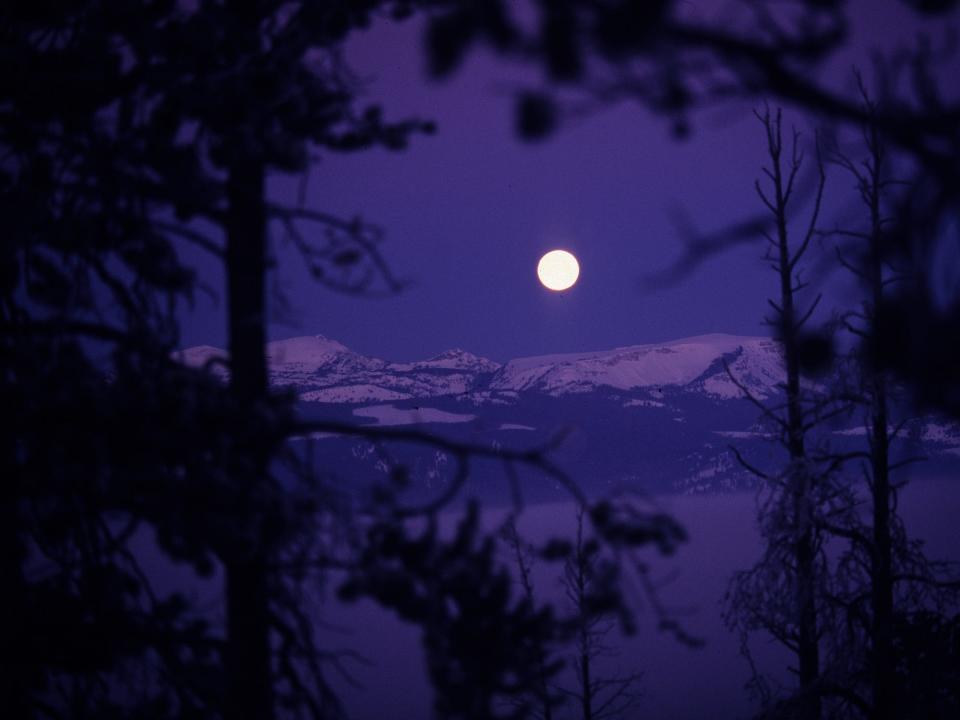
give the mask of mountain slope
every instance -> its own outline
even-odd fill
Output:
[[[754,405],[744,397],[742,387],[756,398],[775,403],[784,374],[778,344],[767,338],[714,334],[662,343],[618,348],[609,351],[517,358],[502,365],[462,350],[452,350],[425,361],[398,363],[364,356],[322,336],[296,338],[270,343],[267,348],[272,383],[295,389],[306,417],[348,420],[363,424],[431,426],[449,437],[515,447],[539,444],[562,432],[567,438],[557,452],[557,461],[574,477],[592,487],[635,483],[654,490],[706,491],[745,486],[751,479],[733,459],[731,443],[761,466],[775,468],[782,459]],[[960,465],[960,430],[955,423],[917,420],[895,448],[903,457],[920,451],[934,459],[924,467],[928,473]],[[383,473],[382,463],[365,443],[326,437],[322,443],[327,465],[345,474]],[[824,430],[821,440],[841,449],[862,442],[861,420],[851,416]],[[406,448],[397,456],[425,478],[443,481],[443,462],[429,452]],[[183,363],[227,373],[226,352],[204,345],[178,354]],[[485,468],[482,463],[474,470],[477,477],[500,475],[500,468]]]

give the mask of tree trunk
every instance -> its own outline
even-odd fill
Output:
[[[0,692],[8,717],[25,717],[29,714],[26,698],[28,680],[25,671],[28,656],[27,641],[25,583],[23,571],[23,549],[20,535],[19,496],[22,485],[21,477],[22,465],[17,464],[16,441],[11,433],[4,433],[2,462],[4,470],[0,495],[0,569],[6,608],[2,620],[3,628],[0,644],[2,655],[0,662]]]
[[[895,702],[892,642],[893,598],[890,516],[891,488],[889,474],[887,415],[886,399],[883,379],[879,377],[874,380],[873,399],[871,456],[873,508],[873,521],[871,571],[872,578],[871,597],[873,621],[871,630],[872,638],[872,702],[875,720],[892,720]]]
[[[589,639],[584,636],[582,643],[580,662],[582,698],[582,716],[583,720],[592,720],[593,714],[592,682],[590,664]]]
[[[816,686],[820,672],[819,646],[817,632],[817,611],[815,599],[815,544],[810,509],[811,479],[806,467],[805,434],[800,395],[800,372],[797,319],[795,307],[793,271],[789,243],[783,180],[778,150],[773,164],[777,231],[778,265],[780,280],[780,330],[786,367],[787,447],[790,460],[790,486],[794,532],[794,553],[797,564],[797,594],[796,598],[797,646],[801,717],[805,720],[818,720],[821,714],[820,699]]]
[[[896,693],[892,644],[893,598],[891,519],[892,488],[890,483],[888,414],[886,380],[882,373],[875,371],[870,381],[870,442],[873,516],[871,569],[872,649],[872,693],[873,717],[877,720],[892,720]],[[870,205],[871,225],[868,274],[871,296],[870,314],[875,322],[877,309],[882,305],[884,284],[883,269],[881,193],[883,154],[875,128],[872,128],[870,140],[872,167],[870,182]]]
[[[264,480],[270,452],[253,436],[235,448],[237,474],[235,478],[241,530],[250,532],[250,540],[230,549],[226,558],[227,643],[225,716],[230,720],[267,720],[273,716],[269,635],[267,562],[269,547],[260,529],[261,523],[251,498],[256,485]],[[266,213],[264,195],[264,169],[262,163],[250,157],[241,157],[229,168],[226,261],[231,386],[244,418],[252,419],[269,392],[265,348]]]

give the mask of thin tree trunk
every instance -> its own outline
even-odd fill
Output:
[[[580,616],[580,654],[579,663],[581,692],[582,720],[593,720],[593,698],[592,693],[593,687],[591,673],[591,644],[589,622],[586,607],[586,593],[585,558],[583,557],[580,530],[578,530],[577,566],[578,600],[578,612]]]
[[[538,691],[541,704],[541,710],[543,714],[543,720],[553,720],[553,713],[549,689],[548,678],[546,671],[546,660],[544,652],[541,646],[537,651],[538,672],[539,686]]]
[[[886,380],[882,373],[875,371],[870,382],[871,437],[870,441],[873,513],[871,572],[872,638],[872,700],[874,719],[879,720],[893,720],[895,698],[892,641],[893,607],[893,593],[891,537],[891,501],[892,489],[890,481],[889,454],[888,407]],[[881,191],[883,154],[876,128],[871,128],[870,140],[872,165],[869,196],[871,224],[868,274],[872,305],[870,312],[874,319],[883,299],[883,276]]]
[[[524,594],[531,606],[535,606],[533,581],[530,575],[530,568],[527,563],[515,523],[511,521],[508,531],[507,539],[513,550]],[[553,720],[553,714],[547,669],[547,657],[542,642],[538,642],[536,656],[538,675],[538,687],[537,692],[542,714],[542,720]]]
[[[580,662],[582,694],[582,714],[583,720],[592,720],[593,716],[593,711],[592,684],[590,662],[590,656],[587,638],[582,638],[582,642]]]
[[[576,592],[576,608],[580,624],[579,633],[579,654],[578,663],[582,720],[593,720],[593,685],[591,673],[591,659],[592,651],[590,634],[591,630],[587,604],[587,565],[589,561],[586,555],[583,540],[583,510],[581,507],[577,517],[577,530],[575,556],[576,566],[575,582]]]
[[[269,548],[260,531],[260,524],[250,499],[256,485],[263,480],[269,460],[268,451],[254,439],[244,447],[236,446],[238,475],[235,479],[237,493],[242,494],[236,507],[243,508],[239,522],[245,523],[253,538],[247,546],[232,549],[226,561],[227,651],[226,717],[230,720],[267,720],[273,716],[269,637],[267,560]],[[264,195],[264,169],[262,163],[249,157],[241,157],[231,166],[229,178],[226,259],[231,369],[231,387],[245,416],[251,418],[257,407],[267,396],[268,386],[265,346],[266,217]]]
[[[892,720],[895,700],[892,644],[893,596],[890,515],[891,488],[889,474],[889,468],[886,394],[883,379],[878,377],[874,380],[872,418],[871,466],[872,470],[873,519],[871,573],[872,577],[871,598],[873,620],[872,633],[872,703],[876,720]]]
[[[22,470],[16,461],[16,441],[11,433],[5,433],[3,452],[4,471],[0,493],[0,555],[0,571],[3,584],[6,609],[3,614],[2,624],[0,672],[2,679],[0,686],[4,705],[10,717],[26,717],[28,713],[26,698],[27,682],[24,671],[26,647],[25,605],[25,582],[23,572],[23,560],[18,507]]]
[[[777,135],[777,148],[773,164],[777,235],[778,265],[780,281],[780,329],[786,369],[787,433],[793,518],[795,536],[794,551],[797,564],[797,608],[798,662],[801,717],[807,720],[816,720],[821,716],[820,701],[816,686],[820,672],[819,644],[817,634],[817,611],[814,591],[816,578],[814,537],[810,514],[810,480],[805,461],[804,427],[800,394],[800,373],[797,318],[795,309],[793,269],[788,236],[785,193],[780,154],[779,122],[778,118]]]

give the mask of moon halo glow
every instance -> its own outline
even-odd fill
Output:
[[[537,274],[540,281],[548,290],[561,291],[568,289],[574,285],[578,279],[580,270],[578,261],[572,253],[564,250],[556,249],[548,252],[541,257],[537,267]]]

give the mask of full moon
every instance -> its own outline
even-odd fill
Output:
[[[566,250],[551,250],[541,257],[537,267],[537,274],[540,281],[546,288],[555,291],[566,290],[575,284],[579,275],[579,264],[575,256]]]

